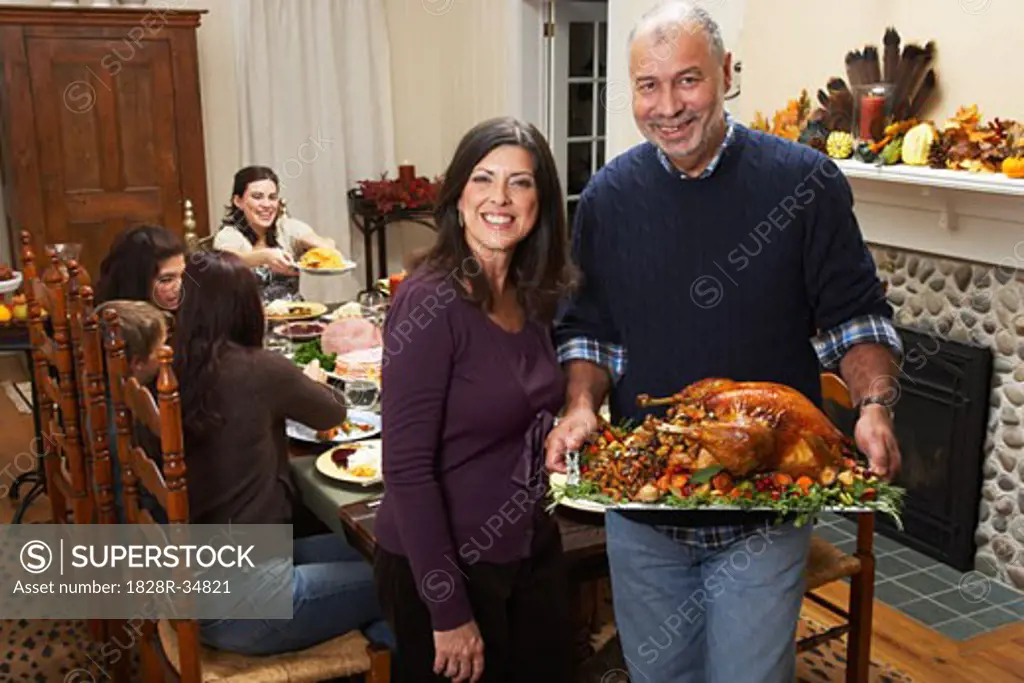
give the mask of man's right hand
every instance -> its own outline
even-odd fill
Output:
[[[568,452],[579,450],[584,443],[586,438],[598,430],[599,424],[597,414],[589,408],[580,408],[570,409],[548,435],[545,445],[546,453],[546,465],[548,470],[553,472],[566,473],[566,456]]]

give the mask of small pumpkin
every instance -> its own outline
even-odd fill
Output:
[[[1024,179],[1024,157],[1007,157],[1002,164],[1002,171],[1007,177],[1017,179]]]
[[[921,123],[908,130],[904,137],[901,152],[902,161],[907,165],[924,166],[928,164],[931,147],[937,136],[934,127],[928,123]]]

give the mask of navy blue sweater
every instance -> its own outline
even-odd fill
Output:
[[[736,136],[709,178],[684,180],[663,165],[651,143],[643,143],[616,157],[596,174],[582,194],[574,225],[573,254],[586,279],[581,290],[563,311],[554,333],[558,345],[578,335],[624,346],[629,361],[624,376],[611,393],[612,420],[641,419],[645,412],[634,405],[638,393],[665,397],[706,376],[772,381],[792,386],[820,405],[820,365],[810,339],[818,333],[864,315],[893,315],[852,211],[853,197],[845,176],[832,161],[817,150],[736,125]]]

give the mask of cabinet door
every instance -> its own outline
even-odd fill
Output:
[[[95,280],[100,264],[116,234],[126,227],[144,222],[164,225],[176,230],[180,224],[182,195],[178,141],[175,136],[175,97],[171,54],[168,41],[125,41],[112,45],[110,41],[85,37],[80,38],[28,36],[25,44],[36,117],[35,124],[45,224],[43,228],[45,243],[76,242],[83,244],[81,260]]]

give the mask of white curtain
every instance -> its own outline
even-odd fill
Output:
[[[237,58],[240,110],[240,146],[243,165],[258,164],[273,167],[281,180],[280,190],[291,216],[310,224],[317,233],[334,239],[342,253],[361,265],[355,273],[339,277],[302,276],[300,287],[305,297],[318,301],[336,301],[353,296],[362,286],[366,265],[359,231],[349,223],[346,193],[359,180],[379,177],[386,170],[395,169],[389,47],[384,3],[373,0],[244,0],[235,3]]]

